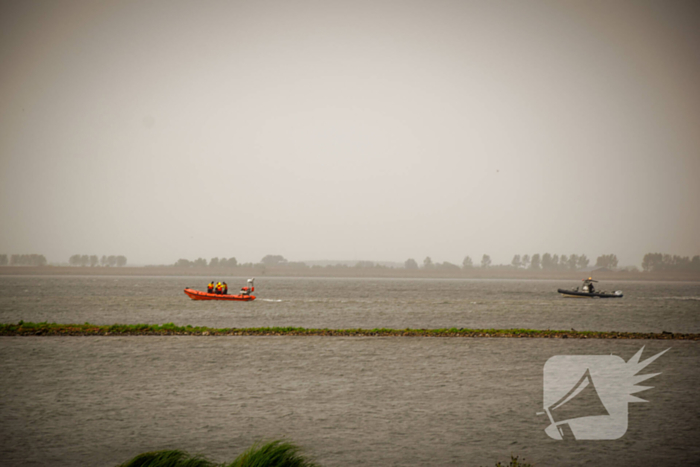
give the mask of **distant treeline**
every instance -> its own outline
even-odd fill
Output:
[[[546,270],[575,270],[587,268],[591,262],[585,254],[578,255],[573,253],[569,256],[546,253],[540,256],[540,254],[526,255],[514,255],[510,265],[517,269]],[[605,255],[598,258],[596,266],[601,267],[617,267],[617,259],[615,255]]]
[[[127,263],[127,258],[122,255],[117,256],[113,255],[108,256],[104,255],[100,258],[96,255],[86,255],[74,254],[69,259],[69,263],[71,266],[94,267],[98,266],[107,267],[124,267]]]
[[[493,268],[503,270],[560,271],[575,271],[589,268],[591,261],[585,254],[562,255],[546,253],[542,254],[537,253],[532,255],[527,254],[514,256],[510,264],[504,265],[493,265],[489,255],[483,254],[479,265],[475,265],[470,255],[465,257],[461,266],[448,262],[434,262],[427,256],[420,265],[415,259],[410,258],[404,262],[403,269],[411,270],[457,271],[478,268]],[[291,262],[280,255],[267,255],[258,263],[249,263],[239,264],[236,258],[212,258],[209,262],[202,257],[195,260],[180,259],[173,265],[177,267],[221,267],[225,268],[246,267],[283,267],[293,269],[345,269],[349,268],[362,269],[383,269],[402,268],[398,266],[389,266],[371,261],[356,261],[352,266],[346,263],[330,264],[324,266],[307,264],[303,262]],[[670,271],[700,271],[700,256],[688,257],[656,253],[649,253],[643,257],[642,269],[649,272]],[[605,254],[597,257],[594,267],[618,270],[619,261],[615,254]],[[636,266],[628,266],[622,269],[628,271],[640,271]]]
[[[691,258],[689,257],[682,257],[677,255],[673,255],[657,253],[647,253],[644,257],[642,263],[642,270],[651,272],[668,271],[700,271],[700,255],[696,255]]]
[[[180,259],[173,265],[176,267],[216,267],[231,268],[239,266],[238,260],[234,257],[228,258],[230,259],[216,257],[211,259],[208,264],[206,259],[200,257],[196,260],[192,261],[185,259]]]
[[[581,255],[573,254],[569,256],[546,253],[542,255],[538,253],[531,256],[528,254],[522,255],[516,254],[509,265],[499,265],[493,266],[490,255],[486,254],[483,255],[479,266],[482,268],[496,267],[502,269],[552,270],[576,270],[586,268],[589,266],[590,261],[585,254]],[[429,270],[433,269],[444,270],[459,270],[460,267],[452,263],[447,262],[441,263],[433,263],[430,257],[426,257],[421,267],[414,259],[408,259],[404,264],[405,269],[424,269]],[[599,257],[596,266],[613,268],[617,266],[617,259],[615,255],[604,255]],[[461,269],[467,270],[477,267],[470,256],[466,256],[462,262]]]
[[[466,271],[476,268],[492,268],[500,270],[563,271],[575,271],[588,268],[591,262],[585,254],[560,255],[547,253],[541,255],[537,253],[532,255],[527,254],[514,256],[510,264],[492,265],[491,257],[485,253],[477,266],[469,255],[463,259],[461,266],[448,262],[434,262],[427,256],[420,265],[415,259],[410,258],[404,262],[403,269],[450,272]],[[402,269],[400,263],[383,264],[371,261],[365,261],[320,265],[289,261],[281,255],[267,255],[258,263],[239,263],[235,257],[225,258],[215,257],[208,261],[202,257],[192,261],[180,258],[173,266],[178,267],[244,268],[261,267],[281,267],[293,269]],[[692,257],[657,253],[648,253],[643,257],[642,268],[643,272],[700,272],[700,254]],[[76,255],[69,257],[70,266],[111,267],[122,267],[127,265],[127,258],[122,255]],[[34,254],[0,254],[0,266],[47,266],[47,261],[44,255]],[[605,254],[597,257],[594,267],[618,270],[618,257],[614,254]],[[636,266],[626,266],[623,271],[640,271]]]
[[[291,262],[279,255],[266,255],[259,263],[239,263],[235,257],[227,258],[212,258],[208,263],[206,259],[200,257],[195,260],[191,261],[187,259],[180,259],[172,266],[179,267],[210,267],[214,268],[257,267],[273,266],[278,267],[286,267],[294,269],[315,268],[322,268],[322,266],[315,265],[311,266],[303,262]],[[383,266],[370,261],[360,261],[353,267],[373,267],[388,268],[387,266]],[[337,264],[324,266],[330,268],[346,268],[350,266],[344,264]]]
[[[34,254],[14,254],[9,257],[5,254],[0,254],[0,266],[5,266],[9,264],[11,266],[44,266],[48,263],[44,255]]]

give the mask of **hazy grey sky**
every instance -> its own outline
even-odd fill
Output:
[[[0,253],[43,253],[52,262],[66,262],[71,254],[124,254],[131,264],[173,263],[179,258],[237,257],[239,261],[258,261],[266,254],[280,254],[291,260],[341,259],[403,261],[410,258],[460,263],[465,255],[490,254],[495,263],[508,263],[515,253],[617,254],[622,264],[639,264],[645,252],[700,255],[700,1],[248,1],[17,1],[0,2]]]

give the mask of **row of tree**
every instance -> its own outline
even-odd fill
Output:
[[[516,269],[543,270],[575,270],[587,268],[591,262],[585,254],[559,255],[546,253],[529,255],[515,255],[509,265]],[[693,257],[654,253],[647,253],[643,258],[642,269],[647,272],[674,271],[700,271],[700,254]],[[127,263],[127,258],[122,255],[99,256],[77,254],[70,257],[69,262],[70,266],[111,267],[124,267]],[[47,261],[44,255],[32,254],[14,254],[9,257],[5,254],[0,254],[0,266],[45,266]],[[214,257],[208,262],[203,257],[192,261],[180,258],[173,266],[180,267],[216,267],[231,268],[240,266],[235,257],[227,258]],[[426,257],[421,267],[414,259],[405,260],[404,269],[418,269],[452,271],[460,270],[459,266],[448,262],[434,263],[430,257]],[[258,265],[267,266],[282,266],[292,268],[310,268],[304,262],[290,262],[280,255],[266,255]],[[612,254],[598,256],[594,267],[613,269],[618,268],[618,257]],[[371,261],[359,261],[353,267],[358,268],[386,268],[388,267]],[[476,266],[470,256],[465,256],[460,269],[469,269]],[[480,263],[481,268],[489,268],[492,264],[490,256],[484,253]],[[342,264],[325,266],[331,268],[350,267]],[[240,264],[245,267],[256,266],[252,263]]]
[[[668,271],[700,271],[700,255],[696,255],[691,258],[675,255],[656,253],[647,253],[643,258],[642,265],[642,269],[649,272]]]
[[[522,255],[516,254],[509,265],[500,265],[495,267],[517,269],[553,271],[574,271],[588,268],[591,262],[585,254],[562,255],[546,253],[541,255],[537,253],[532,255]],[[203,258],[199,258],[193,261],[182,259],[178,260],[174,266],[179,267],[251,267],[255,266],[286,267],[294,269],[313,268],[318,268],[322,266],[309,266],[302,262],[291,262],[280,255],[266,255],[258,264],[251,263],[239,264],[235,258],[213,258],[208,262]],[[700,271],[700,256],[690,258],[657,253],[648,253],[644,258],[642,266],[645,271]],[[433,262],[430,257],[426,257],[421,265],[414,259],[410,258],[404,262],[404,269],[415,270],[421,269],[428,270],[455,271],[466,270],[477,267],[470,256],[465,256],[461,266],[448,262]],[[595,268],[601,268],[614,269],[618,268],[619,261],[615,254],[606,254],[596,257]],[[389,268],[384,265],[370,261],[358,261],[352,267],[364,269],[369,268]],[[483,254],[479,265],[482,269],[492,267],[492,261],[489,255]],[[346,264],[326,265],[325,268],[345,268],[350,267]],[[631,270],[639,270],[634,266]]]
[[[569,256],[545,253],[541,256],[537,253],[530,256],[526,254],[521,256],[516,254],[511,261],[511,265],[517,269],[544,270],[575,270],[587,268],[591,262],[585,254],[580,255],[574,254]],[[615,259],[615,267],[617,264],[617,259]],[[599,263],[602,260],[598,258]]]
[[[8,259],[8,255],[2,254],[0,257],[0,266],[7,266],[8,264],[12,266],[44,266],[48,263],[44,255],[34,254],[12,254]]]
[[[312,268],[316,269],[324,267],[316,265],[310,266],[303,262],[295,262],[289,261],[281,255],[266,255],[259,263],[239,263],[234,256],[228,259],[224,258],[212,258],[208,263],[206,259],[200,257],[193,261],[185,259],[180,259],[173,265],[176,267],[217,267],[221,268],[246,267],[284,267],[292,269],[299,269]],[[357,261],[353,267],[356,268],[386,268],[388,267],[371,261]],[[346,268],[351,267],[346,264],[325,265],[326,268]]]
[[[516,269],[545,270],[575,270],[588,267],[590,261],[586,255],[579,255],[573,254],[569,256],[545,253],[544,255],[537,254],[529,255],[515,255],[512,260],[510,266]],[[452,263],[447,262],[439,263],[434,263],[430,257],[426,257],[423,261],[422,267],[412,258],[405,261],[404,265],[405,269],[448,270],[459,270],[460,267]],[[596,266],[613,268],[617,266],[617,259],[615,255],[603,255],[597,259]],[[466,256],[463,260],[461,268],[467,270],[475,267],[474,262],[470,256]],[[479,265],[483,268],[491,267],[492,263],[490,255],[484,254]]]
[[[124,267],[127,263],[127,258],[122,255],[112,255],[108,256],[104,255],[101,258],[96,255],[86,255],[74,254],[69,259],[69,263],[71,266],[94,267],[98,266],[107,267]]]
[[[258,264],[248,263],[239,264],[235,257],[228,258],[212,258],[208,263],[206,259],[200,257],[193,261],[185,259],[180,259],[173,265],[176,267],[195,267],[230,268],[234,268],[239,266],[243,267],[266,266],[283,266],[291,268],[307,268],[308,266],[302,262],[288,262],[283,256],[277,255],[266,255]]]
[[[578,255],[574,254],[570,256],[545,253],[544,255],[537,254],[531,255],[515,255],[509,267],[519,269],[542,270],[576,270],[588,267],[590,262],[586,255]],[[415,270],[420,269],[429,270],[456,271],[470,269],[476,266],[470,256],[465,256],[461,266],[448,262],[433,262],[430,257],[426,257],[420,266],[415,259],[410,258],[404,262],[404,269]],[[261,264],[268,266],[308,267],[305,263],[297,263],[289,262],[280,255],[268,255],[262,259]],[[596,267],[617,268],[618,261],[616,255],[603,255],[597,258]],[[382,268],[387,267],[370,261],[357,261],[353,267],[358,268]],[[492,261],[489,255],[484,254],[479,265],[483,268],[491,267]],[[342,267],[345,265],[333,265],[328,267]]]
[[[217,267],[230,268],[237,267],[239,264],[235,257],[232,257],[228,259],[224,258],[220,258],[216,257],[211,259],[208,264],[206,259],[200,257],[193,261],[185,259],[180,259],[173,265],[176,267]]]
[[[509,265],[516,269],[543,270],[553,271],[558,270],[569,270],[573,271],[587,268],[591,262],[585,254],[580,255],[574,254],[569,256],[545,253],[541,256],[537,254],[529,255],[515,255]],[[671,271],[700,271],[700,254],[693,257],[655,253],[647,253],[643,259],[642,266],[643,270],[648,272]],[[619,262],[617,256],[613,254],[604,254],[596,258],[595,268],[617,269]],[[426,257],[423,263],[422,269],[456,270],[460,267],[448,262],[442,263],[433,263],[430,257]],[[466,256],[462,263],[462,269],[469,269],[474,267],[474,263],[470,256]],[[413,259],[408,259],[404,264],[405,269],[418,269],[420,265]],[[489,255],[484,254],[480,264],[483,269],[491,266],[492,262]],[[635,266],[629,270],[638,270]]]
[[[426,257],[423,261],[422,269],[429,270],[441,270],[446,271],[450,270],[457,271],[460,269],[457,265],[448,262],[438,263],[434,263],[430,257]],[[414,259],[410,258],[404,262],[404,268],[412,270],[419,269],[418,263]],[[471,262],[471,258],[467,257],[466,256],[465,260]]]

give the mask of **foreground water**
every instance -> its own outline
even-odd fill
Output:
[[[359,465],[492,465],[513,453],[542,466],[575,465],[694,465],[700,458],[700,343],[683,341],[654,341],[440,338],[204,337],[0,337],[0,456],[3,465],[113,466],[145,450],[176,448],[202,453],[214,461],[230,460],[257,440],[286,437],[304,446],[324,466]],[[35,321],[114,323],[174,323],[223,327],[260,326],[436,328],[441,327],[515,327],[592,330],[699,332],[700,292],[696,283],[611,283],[625,292],[624,300],[565,300],[552,292],[569,283],[502,281],[303,279],[257,279],[258,300],[251,303],[192,302],[181,292],[184,285],[196,286],[201,279],[184,278],[1,277],[0,282],[0,322]],[[553,440],[543,432],[550,422],[543,412],[543,365],[556,355],[617,355],[628,361],[644,345],[643,359],[671,348],[641,373],[662,373],[643,384],[654,387],[637,395],[650,402],[629,404],[628,430],[621,439],[597,441]]]
[[[63,323],[128,324],[141,323],[239,327],[290,326],[317,328],[516,328],[611,331],[700,333],[700,283],[670,282],[623,282],[598,285],[607,290],[621,289],[625,295],[623,299],[574,299],[561,297],[555,290],[581,285],[571,281],[345,279],[257,278],[256,283],[257,300],[249,303],[233,302],[192,301],[181,291],[187,286],[204,289],[208,279],[199,277],[114,277],[17,276],[0,278],[0,322],[43,321]],[[232,278],[228,281],[231,292],[245,284],[245,278]]]
[[[699,428],[700,347],[696,342],[512,339],[257,337],[9,337],[0,339],[0,457],[5,465],[113,466],[140,452],[156,449],[179,448],[202,453],[217,461],[230,460],[259,438],[287,437],[303,445],[324,466],[365,465],[492,465],[514,453],[542,466],[581,465],[696,465],[700,457]],[[645,343],[644,359],[668,347],[672,348],[644,372],[661,372],[642,396],[650,402],[629,404],[629,430],[621,439],[609,441],[555,441],[543,432],[549,422],[542,412],[543,365],[553,355],[619,355],[626,361]]]

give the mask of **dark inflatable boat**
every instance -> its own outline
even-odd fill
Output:
[[[558,289],[558,292],[566,297],[587,298],[622,298],[623,296],[622,291],[605,292],[607,291],[596,291],[594,284],[598,282],[590,277],[588,279],[584,279],[582,287],[578,287],[571,289]]]
[[[558,289],[558,292],[566,297],[585,298],[622,298],[623,296],[622,291],[604,292],[594,292],[592,293],[584,291],[580,291],[576,289]]]

